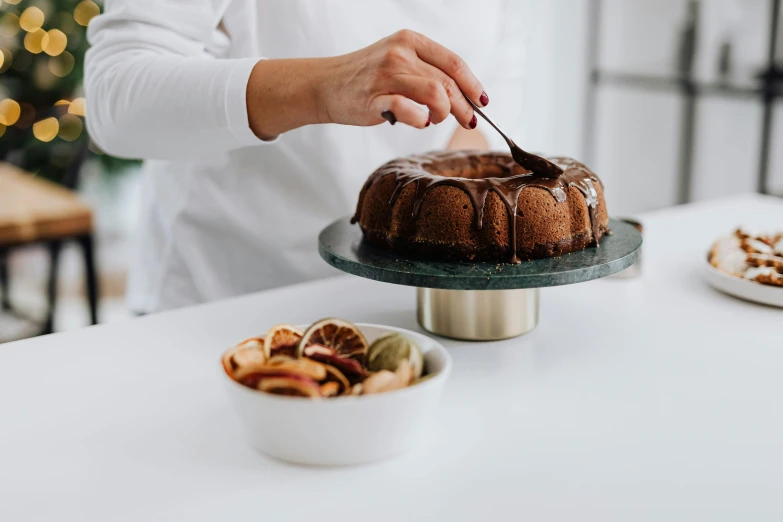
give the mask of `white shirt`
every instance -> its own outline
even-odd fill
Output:
[[[335,273],[317,254],[317,233],[334,219],[353,213],[360,186],[372,171],[393,157],[445,147],[457,124],[453,118],[420,131],[400,124],[367,128],[332,125],[307,126],[284,134],[274,142],[261,142],[248,127],[245,91],[251,70],[258,59],[332,56],[358,50],[404,27],[423,33],[461,55],[483,83],[493,106],[503,109],[502,121],[517,122],[522,53],[521,32],[524,23],[509,3],[471,0],[106,0],[105,13],[91,21],[87,35],[93,47],[87,52],[85,85],[89,134],[109,154],[145,159],[138,243],[129,281],[129,305],[135,311],[152,312],[326,276]]]

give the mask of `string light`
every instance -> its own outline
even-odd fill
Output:
[[[49,39],[48,33],[45,30],[40,29],[30,32],[28,32],[24,39],[24,46],[31,54],[38,54],[42,52],[44,48],[48,45]]]
[[[61,31],[57,29],[52,29],[47,32],[48,36],[48,43],[43,49],[45,53],[51,56],[58,56],[65,50],[67,43],[67,36]]]
[[[0,124],[6,126],[11,126],[15,124],[19,118],[21,111],[19,103],[14,100],[8,98],[0,101]]]
[[[33,124],[33,135],[39,140],[43,142],[48,142],[52,140],[57,136],[59,129],[59,124],[57,119],[53,117],[50,117],[43,120],[41,120]]]
[[[70,114],[65,114],[59,118],[59,131],[58,136],[62,139],[69,142],[75,141],[81,134],[83,127],[81,119],[77,116]]]
[[[83,26],[87,26],[92,18],[100,14],[100,8],[96,3],[90,0],[84,0],[78,4],[74,10],[74,20],[79,24]]]
[[[28,32],[36,31],[41,28],[44,22],[45,18],[43,11],[36,7],[29,7],[23,11],[21,16],[19,19],[19,24],[22,29]]]
[[[70,73],[74,66],[75,61],[73,55],[66,51],[59,55],[51,58],[50,57],[48,65],[50,71],[56,76],[61,78],[66,76]]]
[[[79,98],[75,98],[71,103],[68,110],[68,113],[71,114],[84,117],[85,115],[85,99],[81,97]]]

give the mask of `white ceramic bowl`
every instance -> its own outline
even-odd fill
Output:
[[[718,290],[730,295],[746,300],[777,307],[783,307],[783,288],[771,285],[764,285],[725,273],[712,266],[709,262],[705,261],[703,267],[704,276],[709,284]]]
[[[299,464],[333,466],[360,464],[390,458],[403,452],[413,444],[436,407],[452,366],[451,357],[442,345],[429,337],[403,329],[367,324],[357,324],[369,342],[388,332],[398,332],[413,339],[423,350],[426,371],[436,375],[420,383],[400,390],[363,396],[350,396],[316,400],[305,398],[274,395],[250,389],[232,380],[220,365],[220,371],[229,396],[244,426],[246,437],[253,448],[270,456]]]

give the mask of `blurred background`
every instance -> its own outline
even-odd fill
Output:
[[[519,0],[519,24],[527,43],[518,65],[526,75],[519,87],[527,102],[524,121],[506,122],[497,106],[489,111],[526,149],[579,158],[592,167],[606,183],[608,204],[613,214],[627,216],[668,206],[752,191],[783,196],[783,18],[779,0]],[[0,0],[0,342],[56,331],[77,329],[93,322],[123,321],[131,317],[122,301],[139,196],[139,163],[106,156],[91,141],[84,123],[84,101],[81,88],[87,25],[102,9],[102,3],[89,0]]]

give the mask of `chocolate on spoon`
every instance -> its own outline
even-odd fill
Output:
[[[504,139],[510,148],[513,159],[521,166],[531,171],[538,176],[551,179],[556,179],[565,172],[560,167],[544,158],[527,152],[516,145],[514,141],[505,134],[490,118],[486,116],[474,102],[465,96],[466,99],[477,113],[493,127]]]

